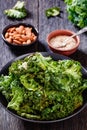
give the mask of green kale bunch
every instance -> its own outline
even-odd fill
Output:
[[[76,25],[81,28],[82,28],[86,26],[87,26],[87,0],[65,0],[66,5],[67,3],[67,8],[68,16],[69,20],[70,20]]]

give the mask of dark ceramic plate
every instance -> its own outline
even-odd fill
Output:
[[[84,98],[83,106],[78,109],[75,111],[73,111],[75,112],[71,114],[71,115],[61,119],[50,121],[44,121],[36,120],[32,120],[22,117],[18,115],[14,112],[10,110],[7,109],[7,102],[3,95],[0,93],[0,101],[3,107],[14,116],[15,116],[23,120],[36,123],[51,123],[63,121],[69,119],[73,117],[79,113],[86,107],[87,101],[87,90],[85,90],[83,94],[83,100]],[[30,52],[29,54],[27,54],[20,56],[19,57],[12,60],[5,65],[0,72],[0,75],[3,74],[5,75],[8,74],[8,69],[12,62],[16,61],[17,60],[22,59],[27,56],[31,54]],[[49,56],[50,56],[55,60],[59,60],[70,59],[68,57],[58,54],[53,53],[43,52],[42,55],[46,57]],[[83,66],[82,68],[82,73],[85,79],[86,77],[87,79],[87,72],[85,68]]]

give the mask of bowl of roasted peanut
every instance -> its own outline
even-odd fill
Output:
[[[5,43],[9,46],[15,48],[23,48],[31,46],[29,45],[35,44],[38,38],[38,32],[36,28],[32,25],[25,23],[20,23],[16,24],[12,24],[8,25],[3,29],[2,33],[2,37]]]

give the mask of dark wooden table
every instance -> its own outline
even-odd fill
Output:
[[[28,23],[33,25],[38,29],[39,33],[39,38],[38,43],[30,48],[26,51],[20,51],[11,50],[6,44],[5,45],[0,35],[0,70],[7,62],[16,57],[26,53],[38,51],[49,51],[49,48],[47,47],[46,38],[47,34],[51,31],[57,29],[68,29],[76,32],[78,30],[69,20],[68,22],[67,16],[66,7],[63,0],[25,0],[26,2],[26,7],[29,11],[29,16],[25,19],[19,21],[17,20],[12,20],[7,18],[3,13],[4,9],[10,8],[15,4],[17,0],[0,0],[0,34],[2,33],[2,30],[6,25],[16,23],[23,22]],[[74,117],[66,121],[61,122],[52,124],[37,124],[33,123],[25,122],[11,115],[6,111],[4,109],[0,104],[0,130],[87,130],[87,106],[84,110]],[[81,62],[81,63],[86,69],[87,65],[87,33],[80,35],[81,43],[78,50],[73,54],[70,57]],[[59,17],[58,17],[47,19],[45,15],[45,10],[50,7],[52,7],[53,6],[59,6],[61,9],[61,13]]]

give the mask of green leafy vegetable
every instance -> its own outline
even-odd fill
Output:
[[[6,76],[2,75],[0,78],[0,84],[1,88],[0,86],[0,92],[2,92],[2,93],[6,98],[8,102],[10,100],[12,91],[11,92],[10,84],[12,81],[12,76],[10,75],[11,76]]]
[[[0,91],[6,98],[8,102],[7,107],[9,109],[13,110],[19,115],[30,119],[49,120],[53,120],[65,117],[71,114],[78,108],[83,105],[83,98],[82,94],[85,89],[87,89],[87,79],[83,79],[81,71],[81,65],[78,61],[68,60],[63,60],[55,61],[50,57],[44,57],[39,53],[35,53],[21,60],[16,60],[18,61],[13,62],[9,68],[9,72],[8,76],[1,75],[0,78]]]
[[[20,104],[23,102],[23,98],[24,92],[22,87],[21,89],[19,85],[21,84],[16,80],[15,80],[11,82],[11,86],[12,94],[11,92],[12,97],[10,102],[8,104],[8,108],[13,109],[15,108],[16,111],[20,109],[19,108]]]
[[[86,14],[87,10],[87,0],[65,0],[66,5],[67,3],[67,8],[68,16],[69,20],[70,20],[76,25],[81,28],[85,27],[86,25],[87,27],[87,12]]]
[[[58,16],[60,13],[60,8],[58,7],[54,7],[47,9],[45,12],[47,17]]]
[[[4,12],[8,17],[20,19],[26,17],[27,16],[27,12],[25,8],[25,2],[24,1],[20,2],[22,1],[17,1],[17,2],[13,8],[11,9],[4,10]]]

